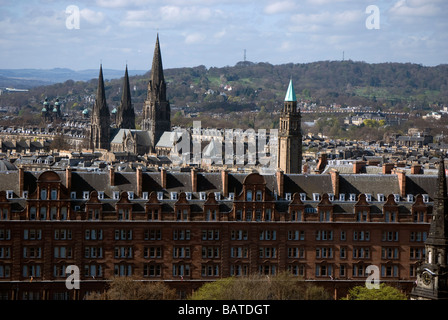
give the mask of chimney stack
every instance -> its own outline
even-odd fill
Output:
[[[71,167],[68,166],[66,169],[66,187],[69,193],[71,191],[72,177],[72,171]]]
[[[228,177],[229,173],[228,170],[223,170],[221,171],[222,189],[223,195],[224,197],[228,197]]]
[[[191,171],[191,182],[192,190],[190,191],[194,192],[197,192],[197,170],[196,168],[192,168]]]
[[[419,164],[415,164],[411,166],[411,174],[422,174],[422,166]]]
[[[165,168],[161,168],[161,187],[164,189],[166,189],[167,184],[166,181],[167,177],[166,179],[166,170]]]
[[[138,197],[142,197],[142,169],[141,167],[137,167],[136,172],[136,180],[137,188],[136,192],[138,196]]]
[[[335,170],[331,170],[330,174],[331,178],[332,185],[333,191],[335,198],[338,198],[339,196],[339,171]]]
[[[392,170],[393,169],[395,165],[392,163],[384,163],[382,167],[382,173],[385,174],[391,174]]]
[[[24,189],[24,169],[23,167],[19,167],[19,197],[22,197]]]
[[[278,193],[279,197],[281,198],[283,197],[284,187],[284,172],[282,171],[277,171],[276,174],[277,185]]]
[[[358,174],[361,173],[362,169],[366,166],[366,162],[364,161],[355,161],[353,164],[353,172],[354,174]]]
[[[400,193],[401,198],[406,196],[406,176],[405,171],[401,170],[396,170],[396,173],[398,178]]]
[[[109,171],[110,186],[115,186],[115,171],[113,166],[110,166]]]

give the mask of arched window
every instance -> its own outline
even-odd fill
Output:
[[[252,192],[251,190],[247,190],[246,195],[246,201],[252,201]]]

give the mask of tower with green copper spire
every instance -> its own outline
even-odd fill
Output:
[[[281,113],[279,125],[278,168],[287,174],[298,173],[302,173],[302,144],[301,121],[301,115],[297,105],[297,100],[292,80],[291,78],[285,97],[283,109]]]

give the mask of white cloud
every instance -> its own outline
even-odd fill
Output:
[[[392,15],[403,17],[428,17],[436,15],[440,13],[440,8],[436,5],[427,1],[415,0],[411,1],[403,0],[398,0],[389,11]]]
[[[103,23],[105,17],[103,13],[102,12],[98,12],[85,8],[81,10],[80,9],[80,14],[81,18],[94,25],[98,25],[102,23]]]
[[[275,2],[268,5],[264,8],[264,12],[267,14],[274,14],[288,12],[292,12],[290,11],[296,9],[296,4],[292,1],[278,1],[280,2]]]
[[[192,33],[185,36],[185,43],[188,44],[194,44],[203,42],[206,38],[206,37],[204,34],[200,33]]]

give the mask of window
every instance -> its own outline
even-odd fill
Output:
[[[339,197],[339,201],[345,201],[345,194],[340,194]]]
[[[302,221],[302,210],[292,210],[291,213],[291,221]]]
[[[235,247],[231,247],[230,250],[230,257],[233,258],[248,258],[249,248],[246,246],[239,246]]]
[[[57,207],[51,207],[50,210],[50,219],[52,220],[56,220],[57,218]]]
[[[246,230],[231,230],[231,240],[248,240],[248,231]]]
[[[51,200],[57,200],[57,193],[58,195],[57,189],[51,189],[51,193],[50,196]]]
[[[128,198],[129,200],[133,200],[134,198],[134,192],[132,191],[128,191],[127,194],[128,194]]]
[[[190,265],[188,264],[173,264],[173,276],[175,277],[179,277],[190,276]]]
[[[189,229],[176,229],[174,230],[173,231],[173,240],[190,240],[190,233],[191,233]]]
[[[264,231],[260,231],[259,236],[259,240],[276,240],[276,230],[262,230]]]
[[[41,240],[42,238],[42,230],[40,229],[24,229],[24,240]]]
[[[246,193],[246,201],[252,201],[252,192],[251,190],[247,190]]]
[[[40,220],[46,220],[47,218],[47,208],[45,207],[41,207],[40,210]]]
[[[161,277],[162,269],[161,265],[159,264],[144,264],[143,275],[145,277]]]
[[[102,265],[98,264],[87,264],[85,265],[84,266],[84,276],[87,277],[95,278],[96,277],[101,277],[103,276],[102,269]]]
[[[83,199],[85,200],[89,200],[89,192],[87,191],[83,191]]]
[[[318,193],[313,193],[313,201],[320,201],[320,194]]]
[[[326,231],[328,230],[317,230],[316,233],[316,240],[333,240],[333,232],[332,230]]]
[[[219,271],[219,265],[217,264],[202,264],[201,269],[201,275],[204,277],[215,277],[219,276],[220,272]]]
[[[144,258],[149,259],[162,258],[162,247],[158,246],[152,246],[150,247],[144,247]]]
[[[200,200],[206,200],[206,193],[204,192],[200,192]]]
[[[170,195],[170,199],[173,200],[177,200],[177,192],[171,192]]]
[[[161,240],[162,238],[162,234],[161,229],[146,229],[144,232],[144,240]]]
[[[430,195],[426,194],[421,195],[423,196],[423,201],[424,203],[428,203],[429,201],[429,196]]]
[[[10,229],[0,229],[0,241],[6,240],[10,240],[11,236],[11,232]]]
[[[241,221],[242,219],[242,211],[243,210],[240,209],[236,210],[236,212],[235,217],[236,221]]]
[[[71,200],[72,199],[76,199],[76,191],[74,191],[70,193]]]
[[[395,202],[399,202],[400,200],[400,195],[398,194],[394,194],[394,200]]]
[[[272,215],[271,210],[270,208],[266,208],[265,211],[265,221],[271,221],[272,219]]]
[[[414,223],[423,222],[424,222],[424,218],[425,212],[421,211],[418,211],[413,213],[413,219]]]
[[[305,240],[305,232],[302,230],[288,230],[288,240]]]
[[[305,256],[305,251],[303,247],[289,247],[288,250],[288,258],[304,258]]]
[[[132,240],[132,230],[128,229],[116,229],[115,232],[115,240]]]
[[[300,197],[301,201],[306,201],[306,193],[300,193]]]
[[[368,202],[371,202],[372,200],[372,195],[370,194],[365,194],[366,198],[367,203]]]
[[[115,200],[119,200],[120,197],[119,192],[120,191],[113,191],[113,199]]]
[[[70,229],[55,229],[54,232],[54,240],[71,240],[72,238],[72,230]]]
[[[331,212],[327,210],[328,211],[320,210],[320,218],[319,218],[321,222],[325,222],[326,220],[326,222],[330,221]]]
[[[216,201],[220,201],[221,199],[221,193],[220,192],[216,192],[214,193],[215,199]]]
[[[104,191],[98,191],[98,198],[99,200],[103,200],[104,198]]]
[[[132,274],[132,265],[128,264],[115,264],[114,267],[114,275],[117,276],[131,276]]]
[[[329,201],[333,202],[335,198],[334,194],[332,193],[328,193],[329,199]]]
[[[67,207],[63,206],[62,208],[61,206],[60,219],[61,220],[67,220]]]
[[[396,247],[382,247],[382,256],[381,254],[382,259],[399,259],[399,249]]]
[[[47,190],[45,189],[41,189],[40,194],[40,196],[41,200],[47,200]]]
[[[382,265],[381,268],[381,276],[384,277],[398,277],[398,265],[394,265],[393,264],[389,265]]]
[[[143,192],[142,194],[142,198],[145,200],[148,200],[148,192]]]
[[[407,201],[410,202],[414,202],[414,196],[412,194],[408,194],[407,197]]]
[[[355,230],[353,233],[353,241],[370,241],[370,231],[366,231],[360,230],[362,231]]]
[[[85,232],[85,240],[103,240],[103,233],[102,229],[86,229]]]
[[[37,210],[37,208],[33,206],[31,207],[30,208],[29,219],[32,220],[36,220]]]
[[[203,229],[202,232],[202,240],[219,240],[220,236],[220,231],[217,229]]]
[[[356,214],[356,221],[361,222],[365,222],[367,221],[368,213],[367,211],[359,210]]]
[[[186,192],[186,199],[188,200],[192,200],[192,193],[190,192]]]
[[[385,197],[384,194],[379,194],[378,193],[377,198],[379,202],[384,202],[385,201]]]
[[[261,190],[257,190],[256,193],[256,201],[262,201],[262,192]]]
[[[133,250],[132,246],[119,246],[114,248],[114,258],[119,259],[117,258],[131,259],[133,256]]]
[[[259,250],[259,258],[268,258],[266,259],[272,258],[276,258],[277,256],[277,249],[274,247],[260,247]]]
[[[163,200],[163,192],[157,192],[157,199],[159,200]]]
[[[229,194],[229,200],[234,200],[234,193],[232,192],[230,193]]]
[[[332,265],[322,264],[316,264],[315,273],[315,274],[317,277],[330,276],[332,275]]]
[[[399,237],[399,235],[398,231],[383,231],[382,236],[382,241],[390,241],[388,242],[394,241],[398,241]]]
[[[118,220],[130,220],[130,210],[126,208],[125,209],[121,208],[119,209],[118,210]]]
[[[12,199],[13,197],[13,191],[11,190],[7,190],[6,193],[6,198],[8,199]]]
[[[349,201],[353,202],[356,201],[356,194],[351,193],[349,196]]]

